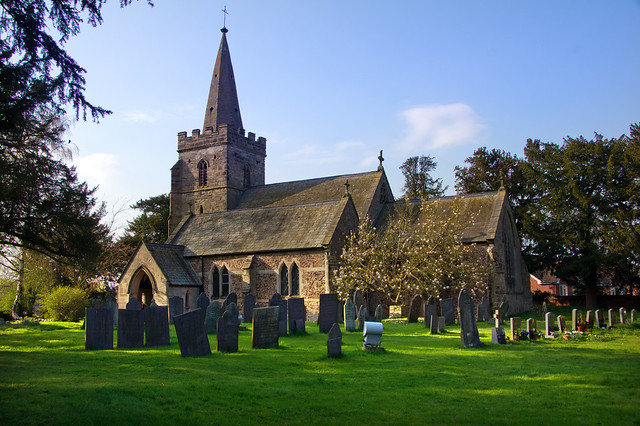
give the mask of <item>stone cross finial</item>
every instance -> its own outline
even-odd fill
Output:
[[[221,30],[221,32],[225,33],[229,31],[227,30],[226,25],[226,17],[228,14],[226,7],[226,4],[222,10],[221,10],[223,13],[223,27]]]
[[[350,192],[349,189],[350,185],[348,181],[349,180],[346,180],[344,186],[345,184],[345,192],[344,197],[348,197],[350,196]]]
[[[381,150],[380,153],[379,157],[378,155],[379,162],[378,171],[382,171],[383,170],[383,166],[382,164],[384,160],[383,155],[383,150]]]

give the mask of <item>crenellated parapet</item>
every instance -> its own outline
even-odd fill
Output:
[[[256,138],[256,134],[252,132],[248,132],[245,137],[245,130],[241,129],[235,130],[224,124],[218,126],[215,129],[211,127],[206,128],[202,133],[200,129],[192,129],[191,136],[187,136],[187,131],[178,132],[178,153],[194,150],[198,150],[218,145],[227,144],[231,143],[242,150],[251,151],[266,155],[266,138],[262,137]]]

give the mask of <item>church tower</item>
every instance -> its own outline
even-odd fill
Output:
[[[233,209],[245,189],[253,186],[264,185],[265,177],[266,139],[249,132],[246,136],[242,123],[232,65],[226,36],[228,29],[221,28],[222,36],[213,72],[206,108],[202,132],[198,129],[193,130],[191,136],[187,136],[187,132],[178,132],[178,160],[171,170],[171,179],[169,236],[175,231],[182,220],[189,215],[215,212]]]

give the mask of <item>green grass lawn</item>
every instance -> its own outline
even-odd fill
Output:
[[[422,324],[406,324],[385,321],[382,341],[387,353],[364,353],[361,333],[343,333],[343,357],[329,360],[326,356],[326,334],[318,334],[317,324],[307,323],[307,335],[280,338],[280,349],[251,350],[251,331],[240,331],[239,353],[229,354],[218,353],[198,358],[181,358],[173,326],[170,346],[152,349],[84,351],[84,331],[76,323],[52,323],[0,326],[0,424],[173,424],[177,423],[224,424],[435,424],[640,424],[640,324],[619,326],[583,341],[549,340],[492,346],[489,323],[479,323],[480,339],[488,344],[480,349],[461,349],[458,325],[447,327],[446,333],[432,337]],[[571,317],[569,308],[552,308],[553,312]],[[530,314],[538,320],[538,327],[544,329],[542,314]],[[210,336],[211,347],[215,350],[215,335]]]

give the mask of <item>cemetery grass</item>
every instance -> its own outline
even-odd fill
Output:
[[[195,358],[181,358],[173,325],[169,347],[100,351],[84,351],[84,331],[79,323],[48,323],[0,326],[0,424],[167,424],[184,423],[223,424],[328,424],[334,423],[389,424],[461,423],[484,424],[640,424],[640,323],[602,331],[582,341],[548,340],[492,346],[489,323],[479,323],[480,338],[487,346],[476,349],[461,349],[458,325],[448,326],[445,333],[432,337],[422,324],[409,324],[385,321],[382,340],[386,353],[366,353],[361,350],[361,333],[343,333],[343,357],[328,359],[326,355],[326,334],[320,334],[315,323],[307,322],[307,334],[280,338],[279,349],[251,350],[251,330],[240,332],[238,354],[215,353],[215,335],[210,335],[213,355]],[[528,315],[538,319],[539,328],[544,328],[541,314]],[[560,312],[570,317],[569,307]]]

